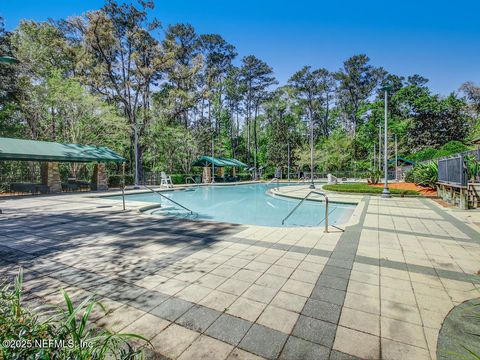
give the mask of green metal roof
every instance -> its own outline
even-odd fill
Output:
[[[108,148],[76,144],[68,144],[53,142],[8,138],[0,137],[0,160],[42,161],[75,162],[124,162],[125,159]]]
[[[415,162],[411,160],[405,159],[407,158],[402,157],[398,156],[400,157],[397,157],[398,161],[403,163],[407,165],[415,165]],[[387,162],[390,164],[395,164],[395,159],[391,159]]]
[[[249,167],[246,164],[238,160],[229,158],[217,157],[206,156],[202,156],[194,162],[193,162],[192,166],[200,166],[204,167],[211,166],[212,164],[217,167],[224,167],[228,166],[233,167]]]

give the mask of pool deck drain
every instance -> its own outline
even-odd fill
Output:
[[[25,268],[26,299],[33,304],[46,301],[54,303],[61,302],[59,288],[65,288],[78,300],[95,293],[109,309],[109,314],[96,313],[97,322],[118,331],[142,333],[151,340],[155,352],[172,359],[412,359],[436,359],[438,334],[444,318],[455,305],[480,297],[479,276],[475,275],[480,257],[479,231],[428,200],[414,199],[362,197],[345,232],[324,233],[317,228],[272,228],[256,226],[242,226],[157,217],[131,212],[122,212],[119,203],[78,194],[6,200],[2,204],[3,214],[0,218],[0,271],[2,278],[12,278],[20,264]]]

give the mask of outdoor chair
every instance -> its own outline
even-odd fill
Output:
[[[165,172],[161,172],[161,181],[160,186],[167,186],[165,187],[169,188],[173,187],[173,183],[171,177],[172,176],[167,176]]]
[[[338,182],[338,178],[332,175],[333,174],[328,174],[327,177],[327,183],[330,185],[337,184]]]

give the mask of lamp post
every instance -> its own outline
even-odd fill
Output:
[[[314,140],[313,142],[314,132],[313,119],[310,119],[309,126],[310,137],[309,141],[310,149],[310,169],[311,167],[310,176],[311,179],[309,188],[311,189],[315,189],[314,181],[313,177],[314,161]]]
[[[381,122],[380,120],[379,125],[378,140],[379,144],[378,149],[378,170],[381,171],[381,162],[382,148],[381,139],[381,135],[382,129]]]
[[[287,143],[287,178],[289,183],[290,181],[290,177],[291,159],[291,147],[290,142],[291,138],[291,134],[295,129],[296,131],[295,127],[288,126]]]
[[[387,119],[388,105],[388,93],[389,87],[385,86],[387,87],[383,87],[383,88],[385,96],[384,102],[385,100],[385,104],[384,127],[384,150],[383,148],[384,154],[384,177],[385,175],[384,188],[382,194],[382,198],[390,198],[391,196],[388,186],[388,137],[388,123]]]
[[[214,152],[214,143],[215,131],[212,131],[211,151],[212,161],[212,174],[211,183],[215,183],[215,175]]]
[[[140,123],[135,123],[134,125],[133,123],[134,137],[134,152],[135,164],[134,185],[133,189],[140,189],[139,184],[138,163],[138,126],[139,126],[143,125]]]
[[[288,138],[287,143],[287,154],[288,158],[287,167],[287,178],[289,183],[290,181],[290,138]]]
[[[397,134],[394,134],[395,144],[395,181],[398,182],[398,155],[397,138]]]

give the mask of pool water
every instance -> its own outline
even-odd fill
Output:
[[[154,193],[145,193],[126,195],[125,200],[130,201],[136,201],[160,203],[162,208],[152,210],[152,214],[182,217],[187,218],[225,222],[239,224],[246,224],[278,227],[305,226],[324,226],[325,210],[324,202],[310,201],[305,201],[289,218],[282,226],[282,221],[294,207],[298,204],[299,200],[277,196],[273,196],[267,193],[268,189],[274,187],[274,184],[249,184],[247,185],[221,186],[201,186],[185,190],[178,190],[161,193],[192,210],[195,214],[190,214],[173,203]],[[346,223],[354,210],[355,205],[333,203],[329,202],[329,224],[339,224]],[[109,198],[121,199],[121,196],[113,196]],[[282,183],[280,186],[289,186]]]

